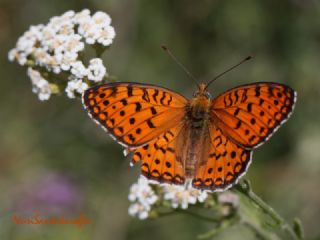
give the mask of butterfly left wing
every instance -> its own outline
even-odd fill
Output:
[[[143,146],[137,148],[132,150],[133,151],[132,164],[139,162],[141,162],[141,173],[146,177],[160,183],[167,182],[165,183],[183,184],[185,180],[185,175],[184,168],[180,153],[181,147],[178,140],[184,137],[182,129],[184,128],[184,124],[182,123],[172,128],[168,129],[153,140]]]
[[[213,122],[222,132],[236,143],[248,149],[251,149],[258,146],[267,140],[277,130],[279,126],[287,120],[293,110],[296,99],[296,92],[288,86],[281,84],[264,82],[266,83],[257,83],[240,86],[230,90],[213,99],[211,107],[212,116],[211,117]]]
[[[202,161],[198,163],[193,181],[193,187],[201,189],[205,189],[216,192],[217,191],[223,191],[227,189],[236,184],[240,177],[244,175],[249,166],[251,162],[252,152],[238,145],[229,139],[219,128],[214,125],[210,125],[209,129],[211,144],[208,157],[206,161]]]
[[[100,125],[116,140],[125,147],[135,148],[143,145],[154,139],[166,130],[176,126],[182,121],[185,113],[185,106],[188,100],[179,94],[164,88],[158,86],[135,83],[126,83],[111,83],[94,87],[86,90],[83,96],[83,104],[88,111],[90,116]]]

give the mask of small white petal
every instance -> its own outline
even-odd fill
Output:
[[[148,212],[146,211],[142,211],[141,213],[140,211],[139,218],[141,220],[143,220],[147,218],[148,216]]]
[[[99,11],[97,11],[92,17],[93,21],[97,24],[104,25],[110,25],[111,23],[111,19],[109,15],[103,12]]]
[[[9,61],[14,61],[17,55],[17,50],[15,49],[11,49],[8,54],[8,57]]]

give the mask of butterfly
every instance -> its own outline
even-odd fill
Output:
[[[245,174],[251,162],[253,150],[268,140],[273,133],[288,119],[292,112],[296,101],[296,92],[288,86],[282,84],[269,82],[260,82],[239,86],[229,90],[212,99],[207,89],[209,84],[200,83],[192,98],[188,99],[178,93],[160,86],[130,82],[116,82],[93,87],[85,91],[82,97],[83,105],[93,120],[105,129],[117,142],[125,147],[125,154],[132,153],[131,164],[141,162],[141,173],[147,178],[161,183],[182,184],[190,182],[194,188],[210,190],[214,192],[226,190],[238,182],[239,178]]]

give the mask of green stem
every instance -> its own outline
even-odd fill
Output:
[[[216,218],[212,218],[201,215],[191,211],[180,209],[176,209],[174,210],[169,212],[165,212],[159,213],[157,217],[161,217],[173,215],[173,214],[178,213],[188,215],[199,219],[213,223],[217,223],[224,219],[220,218],[222,217]]]
[[[290,235],[292,239],[298,240],[304,239],[300,236],[298,236],[288,223],[272,208],[268,205],[259,197],[252,191],[250,185],[249,181],[245,180],[244,179],[243,183],[237,184],[235,187],[235,189],[246,197],[257,205],[262,211],[273,219],[280,227],[282,229],[289,235]]]
[[[176,209],[175,211],[179,213],[185,214],[191,216],[192,216],[199,219],[213,223],[215,222],[219,222],[224,219],[218,218],[217,219],[204,216],[191,211],[180,209]]]
[[[95,44],[92,46],[95,51],[96,57],[101,58],[103,54],[109,47],[106,47],[99,44]]]
[[[218,226],[211,230],[203,234],[197,236],[198,239],[207,239],[211,238],[215,236],[226,229],[231,227],[236,224],[239,223],[239,217],[236,217],[228,219],[228,221],[224,221],[220,222]]]
[[[269,235],[265,233],[262,229],[248,221],[242,219],[240,223],[245,226],[249,228],[250,230],[254,232],[257,238],[263,240],[270,240],[270,239]]]

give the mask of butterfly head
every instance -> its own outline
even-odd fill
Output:
[[[193,97],[196,98],[203,98],[210,99],[211,97],[210,93],[207,90],[207,84],[203,83],[202,83],[198,85],[198,89],[197,90],[194,94]]]

